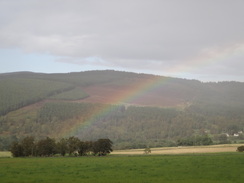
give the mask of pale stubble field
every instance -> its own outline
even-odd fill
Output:
[[[231,152],[236,152],[237,147],[244,145],[244,144],[226,144],[222,145],[218,145],[202,146],[189,146],[171,147],[153,148],[151,148],[151,154],[159,155],[160,154],[179,154],[198,153],[212,153]],[[111,153],[111,154],[116,155],[137,155],[144,154],[144,149],[132,149],[128,150],[116,150]]]

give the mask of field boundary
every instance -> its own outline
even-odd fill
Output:
[[[151,148],[151,155],[168,155],[187,154],[206,153],[221,153],[236,152],[237,147],[244,145],[244,144],[225,144],[223,145],[219,145],[199,146],[189,146],[169,147],[165,147],[155,148]],[[145,154],[144,151],[144,149],[129,149],[125,150],[115,150],[110,154],[113,155],[141,155]],[[8,158],[12,157],[11,152],[7,151],[0,151],[0,158]]]
[[[244,144],[227,144],[223,145],[219,145],[201,146],[188,146],[170,147],[152,148],[151,147],[151,152],[150,154],[173,154],[183,154],[206,153],[212,153],[231,152],[236,152],[237,147],[244,145]],[[145,154],[144,151],[144,149],[131,149],[127,150],[115,150],[110,154],[115,155],[136,155]]]

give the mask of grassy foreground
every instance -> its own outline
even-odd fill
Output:
[[[184,155],[163,155],[119,156],[97,157],[63,158],[0,158],[0,182],[9,183],[41,183],[53,183],[57,182],[62,183],[72,182],[93,183],[93,182],[100,183],[145,183],[149,182],[172,183],[224,183],[242,183],[244,179],[244,153],[220,153],[218,154],[206,154]]]

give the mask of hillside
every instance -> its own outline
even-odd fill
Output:
[[[6,149],[11,142],[15,139],[30,135],[40,138],[47,136],[58,138],[74,135],[86,140],[94,140],[98,138],[109,138],[114,141],[114,145],[118,148],[138,148],[146,146],[176,146],[179,139],[188,139],[194,137],[210,136],[216,143],[221,143],[233,141],[237,142],[243,139],[243,134],[240,133],[237,137],[233,137],[234,134],[244,130],[244,83],[236,82],[203,83],[199,81],[143,74],[114,71],[88,71],[86,72],[59,74],[48,74],[25,72],[0,74],[0,149]],[[230,137],[223,137],[223,133],[229,133]]]

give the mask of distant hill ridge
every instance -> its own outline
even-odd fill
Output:
[[[32,102],[36,102],[45,99],[56,93],[62,93],[62,92],[70,89],[79,87],[84,92],[88,94],[84,102],[101,103],[106,103],[119,92],[130,92],[130,88],[141,84],[142,85],[150,80],[157,80],[161,79],[164,80],[155,87],[150,88],[139,96],[137,96],[135,91],[135,97],[130,100],[126,101],[129,104],[134,105],[149,106],[172,107],[188,105],[197,102],[205,102],[227,104],[240,104],[244,102],[244,83],[238,82],[221,82],[217,83],[213,82],[205,83],[195,80],[191,80],[159,76],[144,74],[139,74],[128,72],[124,72],[107,70],[105,71],[91,71],[60,74],[49,74],[26,72],[21,72],[0,74],[0,78],[1,90],[1,101],[0,105],[2,110],[3,108],[8,106],[2,101],[11,99],[8,98],[24,98],[25,92],[28,93],[36,92],[33,87],[33,83],[35,83],[35,90],[45,90],[46,94],[42,94],[42,96],[38,96],[38,94],[34,97],[38,98]],[[60,85],[61,83],[64,85],[56,88],[51,88],[50,85],[55,85],[55,83]],[[18,92],[17,91],[24,87],[24,83],[26,91]],[[22,105],[18,103],[18,107],[22,107]],[[25,104],[25,100],[20,102],[21,103]],[[13,109],[17,109],[17,107],[13,107]],[[141,92],[138,88],[138,93]]]

